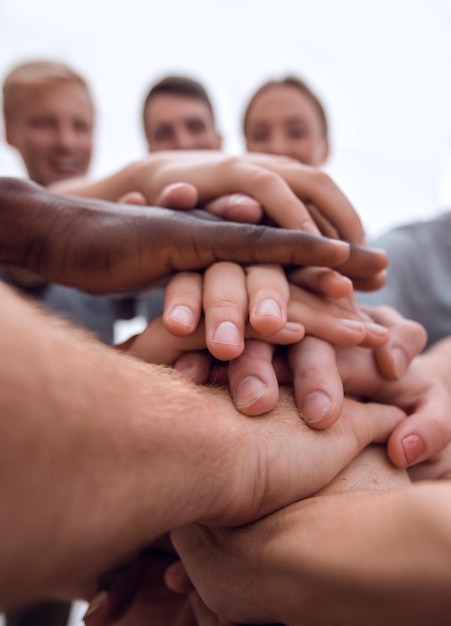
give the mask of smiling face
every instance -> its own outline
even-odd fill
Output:
[[[303,163],[317,167],[321,165],[326,161],[329,151],[329,146],[323,121],[316,105],[310,97],[295,86],[283,84],[274,84],[262,90],[251,103],[247,111],[244,130],[247,150],[251,152],[260,152],[291,157]]]
[[[213,116],[207,104],[202,99],[179,94],[159,93],[154,95],[147,103],[144,112],[144,124],[149,151],[154,152],[164,150],[193,150],[206,149],[217,150],[221,148],[221,138],[215,127]]]
[[[86,175],[92,155],[94,115],[93,105],[89,94],[83,85],[75,82],[62,82],[53,84],[18,89],[15,95],[14,112],[6,122],[6,136],[8,143],[20,152],[30,178],[44,186],[66,179]]]

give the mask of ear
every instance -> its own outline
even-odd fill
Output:
[[[328,159],[330,154],[330,145],[328,139],[324,139],[324,144],[322,152],[322,163],[320,164],[324,164]]]
[[[8,124],[5,120],[5,127],[4,125],[5,135],[5,136],[6,143],[15,148],[17,148],[14,129],[14,125],[10,121]]]
[[[219,133],[217,132],[215,133],[216,137],[216,144],[215,149],[220,150],[222,149],[223,139],[222,135]]]

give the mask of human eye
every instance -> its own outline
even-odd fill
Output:
[[[270,135],[270,130],[266,127],[261,126],[257,127],[251,128],[249,135],[250,139],[255,142],[263,142],[268,140]]]
[[[43,130],[52,129],[55,125],[54,121],[51,117],[43,116],[38,116],[40,117],[35,117],[30,120],[29,123],[32,128],[39,130]]]
[[[188,124],[188,129],[194,134],[201,134],[206,131],[204,130],[206,129],[205,125],[202,120],[196,120],[198,119],[194,120],[190,120]]]
[[[155,140],[160,141],[165,141],[171,139],[173,136],[173,130],[171,126],[165,125],[163,126],[159,126],[155,131],[154,136]]]
[[[90,125],[86,122],[83,120],[76,120],[73,125],[75,132],[76,132],[80,134],[86,134],[90,132]]]
[[[308,129],[304,126],[297,125],[289,128],[288,133],[291,139],[302,139],[308,136]]]

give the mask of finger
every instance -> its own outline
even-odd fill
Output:
[[[197,384],[204,384],[208,382],[210,378],[210,373],[212,365],[212,356],[205,350],[203,351],[193,351],[187,352],[178,358],[173,364],[173,368],[189,380]]]
[[[300,341],[305,335],[305,329],[302,324],[295,322],[288,321],[286,325],[279,331],[271,335],[263,335],[257,332],[248,324],[245,330],[245,339],[257,339],[271,344],[275,346],[286,346]]]
[[[352,277],[352,283],[355,290],[365,292],[376,291],[382,288],[386,284],[387,280],[387,274],[385,270],[382,270],[375,275],[369,278],[360,278]]]
[[[428,401],[420,407],[404,421],[395,428],[389,439],[387,449],[389,457],[394,464],[399,467],[407,467],[424,461],[444,450],[451,440],[451,422],[448,411],[444,414],[436,404]]]
[[[347,298],[351,297],[353,293],[353,285],[351,280],[338,272],[329,268],[308,267],[292,271],[288,275],[289,282],[297,286],[305,288],[317,294],[325,297],[334,299]]]
[[[337,230],[329,220],[316,208],[314,204],[310,203],[306,203],[307,208],[319,230],[322,235],[327,237],[336,239],[340,238]]]
[[[205,273],[204,280],[203,306],[205,317],[206,339],[207,347],[216,358],[223,360],[229,360],[237,357],[242,353],[244,346],[244,333],[248,315],[248,302],[244,270],[238,264],[222,262],[213,264]]]
[[[166,286],[165,291],[163,318],[164,325],[170,332],[178,336],[184,336],[192,333],[199,323],[202,311],[202,282],[203,278],[201,274],[193,272],[180,272],[173,276],[170,281]]]
[[[334,348],[328,343],[313,337],[306,337],[301,341],[288,349],[288,358],[292,373],[296,403],[305,422],[314,428],[326,428],[335,423],[341,414],[344,396],[343,387],[336,363]]]
[[[187,593],[193,590],[194,588],[190,580],[182,561],[178,560],[167,567],[164,574],[164,580],[167,587],[171,590],[177,593]]]
[[[390,307],[366,307],[362,306],[361,310],[370,316],[375,322],[386,327],[389,332],[388,340],[385,344],[374,350],[374,358],[379,371],[384,378],[395,380],[400,378],[406,371],[412,359],[420,353],[426,345],[427,337],[425,329],[418,323],[405,318],[394,309]]]
[[[451,477],[451,446],[449,443],[442,451],[423,462],[409,467],[409,476],[412,481],[423,480],[430,480],[445,479],[449,480]]]
[[[149,363],[171,365],[188,352],[202,350],[206,348],[205,339],[205,328],[202,321],[194,332],[185,337],[179,337],[175,336],[167,330],[163,324],[161,315],[150,322],[144,331],[133,340],[131,344],[128,344],[128,353]]]
[[[323,219],[319,222],[319,228],[332,237],[338,237],[346,241],[361,245],[365,244],[365,236],[363,226],[359,216],[347,198],[338,188],[329,176],[321,171],[316,171],[315,176],[316,180],[309,193],[309,202],[308,206],[313,205],[321,215]],[[333,196],[335,205],[331,204],[330,200]]]
[[[395,428],[401,423],[406,420],[406,414],[398,407],[387,405],[368,402],[364,403],[358,402],[344,398],[344,408],[341,417],[345,419],[336,425],[340,428],[350,429],[356,438],[360,447],[359,452],[364,448],[371,443],[385,443]],[[347,420],[351,420],[349,424],[344,424]]]
[[[196,254],[203,253],[207,243],[211,261],[216,260],[233,261],[243,263],[279,263],[283,265],[298,266],[310,265],[332,267],[339,265],[348,257],[349,251],[348,244],[338,240],[328,239],[298,231],[275,228],[267,226],[257,226],[246,224],[222,223],[209,222],[205,221],[203,232],[198,229],[198,234],[192,233],[198,248]]]
[[[197,592],[192,592],[190,595],[190,602],[197,625],[198,626],[240,626],[236,622],[232,622],[228,620],[219,619],[214,613],[209,610]]]
[[[281,227],[318,233],[320,234],[298,192],[305,187],[315,188],[318,180],[309,168],[296,164],[296,172],[293,172],[293,180],[297,183],[298,190],[291,189],[282,172],[272,171],[268,164],[273,163],[278,159],[267,159],[264,167],[261,158],[252,156],[240,157],[225,157],[220,153],[209,152],[208,156],[195,153],[187,153],[180,155],[178,163],[173,157],[160,156],[160,164],[154,159],[151,164],[152,174],[145,182],[145,194],[151,204],[157,191],[177,178],[190,181],[199,192],[199,200],[202,205],[219,197],[239,193],[255,199],[269,216]],[[334,189],[326,193],[326,201],[331,204],[338,199]]]
[[[136,558],[130,563],[119,567],[102,576],[99,582],[99,592],[90,603],[83,619],[86,626],[107,626],[114,623],[126,614],[132,604],[137,593],[143,576],[143,564],[140,558]]]
[[[360,218],[348,200],[328,175],[323,172],[301,164],[293,160],[271,155],[253,154],[242,157],[224,157],[221,153],[210,152],[206,156],[197,153],[185,154],[180,157],[179,163],[162,156],[150,164],[153,175],[146,182],[146,193],[150,202],[156,190],[177,179],[189,180],[198,189],[201,202],[206,202],[220,196],[239,192],[255,198],[265,210],[266,214],[282,227],[319,232],[303,201],[313,203],[336,229],[344,240],[361,243],[364,239],[364,232]]]
[[[141,206],[145,206],[147,203],[145,196],[141,193],[137,191],[133,191],[125,194],[119,198],[118,202],[120,203]]]
[[[83,616],[83,623],[87,626],[106,626],[111,623],[111,616],[113,612],[111,609],[111,602],[109,594],[107,591],[101,591],[91,600],[85,613]]]
[[[151,321],[142,333],[131,338],[115,348],[128,353],[149,363],[171,365],[176,364],[175,368],[186,377],[196,382],[201,383],[211,379],[215,383],[215,378],[208,375],[212,364],[210,355],[201,353],[206,349],[206,339],[205,322],[201,321],[195,331],[189,335],[182,337],[175,336],[166,329],[160,316]],[[300,340],[304,334],[302,326],[298,324],[289,323],[282,330],[271,337],[271,341],[281,345],[290,344]],[[246,336],[262,340],[264,338],[248,327],[246,331]],[[230,350],[226,345],[221,351]]]
[[[293,285],[290,285],[290,300],[288,306],[288,320],[299,323],[305,327],[306,334],[312,335],[332,343],[337,346],[347,346],[360,345],[368,347],[376,347],[382,345],[388,338],[388,332],[385,327],[364,320],[356,313],[340,306],[334,301],[326,300]]]
[[[349,245],[343,242],[313,236],[304,232],[229,222],[221,222],[210,218],[204,219],[201,212],[179,212],[163,209],[122,205],[104,205],[90,201],[76,199],[79,210],[96,216],[98,230],[86,228],[87,220],[79,220],[75,239],[84,241],[83,248],[71,247],[64,264],[58,260],[59,250],[52,256],[36,258],[27,257],[25,266],[54,281],[99,293],[138,289],[146,287],[155,280],[172,274],[177,271],[190,271],[202,269],[219,260],[243,263],[279,263],[283,265],[309,265],[334,266],[343,262],[349,254]],[[57,199],[63,210],[66,203],[75,201],[68,198]],[[20,259],[6,257],[4,262],[22,263]],[[100,247],[98,241],[98,231],[104,232]],[[89,277],[85,270],[86,265],[90,267]]]
[[[256,340],[246,340],[243,354],[229,363],[228,373],[230,390],[235,404],[239,411],[247,415],[259,415],[272,409],[276,405],[279,395],[278,382],[272,365],[273,347],[268,343]]]
[[[254,198],[241,194],[230,194],[232,195],[223,196],[209,202],[204,205],[204,210],[225,220],[257,224],[262,220],[264,213],[260,205]]]
[[[284,178],[267,168],[238,158],[231,158],[224,165],[226,172],[222,181],[223,185],[220,193],[212,193],[210,199],[222,195],[239,192],[254,198],[264,209],[267,216],[273,219],[275,223],[284,228],[304,230],[319,235],[319,231],[299,194],[292,190]],[[309,171],[307,177],[311,176]]]
[[[255,162],[281,175],[297,196],[303,199],[305,203],[312,204],[331,225],[343,240],[360,244],[364,244],[364,229],[359,216],[349,201],[333,181],[325,172],[301,165],[291,159],[277,158],[267,155],[251,155]],[[295,228],[297,226],[277,221],[277,214],[273,217],[282,227]]]
[[[286,275],[280,266],[268,265],[253,265],[246,268],[246,282],[249,301],[249,320],[251,325],[255,330],[263,335],[271,335],[282,329],[287,324],[287,307],[290,294]]]
[[[179,182],[167,185],[158,195],[156,201],[156,206],[178,210],[191,209],[197,206],[198,199],[198,195],[196,187],[188,183]]]
[[[350,255],[347,261],[335,268],[336,270],[353,280],[362,279],[366,280],[367,287],[372,286],[369,279],[373,279],[377,285],[380,280],[384,279],[384,275],[380,273],[386,269],[388,262],[388,258],[386,252],[382,250],[351,244],[350,247]]]

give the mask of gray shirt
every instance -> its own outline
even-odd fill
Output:
[[[388,278],[386,286],[377,292],[365,293],[359,292],[356,297],[360,303],[375,305],[386,304],[395,308],[407,318],[420,322],[428,331],[428,346],[446,336],[451,335],[451,212],[447,212],[431,220],[407,224],[393,229],[369,243],[374,246],[385,249],[389,256]]]
[[[116,308],[114,300],[108,297],[91,295],[75,289],[53,284],[47,284],[43,289],[38,291],[21,289],[19,291],[37,299],[49,309],[57,313],[61,316],[92,331],[100,340],[107,344],[112,345],[114,336],[114,324],[116,317]],[[13,284],[4,270],[0,267],[0,279],[9,284]]]

